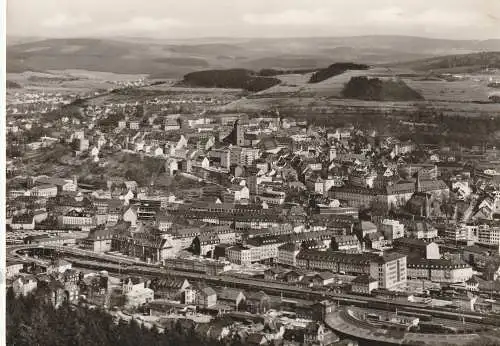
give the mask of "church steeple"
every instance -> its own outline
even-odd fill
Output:
[[[420,175],[420,171],[417,171],[417,174],[415,186],[415,192],[421,192]]]

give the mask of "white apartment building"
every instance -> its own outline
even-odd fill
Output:
[[[297,263],[296,258],[298,254],[300,251],[300,244],[294,243],[288,243],[278,247],[278,255],[277,262],[280,264],[288,266],[296,267]]]
[[[384,219],[381,224],[380,227],[380,231],[384,234],[384,238],[387,240],[392,241],[392,240],[404,237],[404,233],[405,229],[404,224],[403,224],[396,220],[386,219]]]
[[[53,185],[38,185],[40,186],[33,187],[30,192],[31,196],[40,197],[53,197],[57,196],[58,191],[57,186]]]
[[[226,249],[226,255],[227,259],[229,262],[241,265],[247,265],[251,263],[252,263],[252,253],[251,248],[239,245],[235,245]]]
[[[500,227],[496,226],[492,226],[485,224],[479,225],[460,225],[455,228],[451,228],[446,231],[445,235],[448,240],[466,242],[470,244],[477,243],[482,245],[500,247]]]
[[[488,225],[480,225],[478,228],[477,236],[477,240],[476,242],[483,245],[491,246],[500,247],[500,227],[491,227]]]

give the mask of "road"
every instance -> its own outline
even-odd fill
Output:
[[[362,339],[385,343],[393,344],[397,345],[423,342],[427,345],[441,345],[445,343],[452,345],[463,345],[471,343],[480,337],[476,334],[434,334],[406,332],[399,335],[392,333],[385,329],[378,328],[365,321],[357,320],[349,314],[348,308],[344,308],[336,311],[325,318],[325,323],[333,330],[352,337],[356,339]]]
[[[146,263],[138,260],[125,257],[121,256],[106,254],[101,254],[88,250],[64,246],[44,245],[17,245],[8,247],[7,248],[7,254],[14,257],[17,256],[17,252],[22,250],[37,249],[41,248],[42,249],[53,250],[63,254],[67,254],[92,258],[114,263],[135,264],[140,264],[147,265]]]

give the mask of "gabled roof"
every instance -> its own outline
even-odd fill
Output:
[[[162,289],[160,288],[171,289],[181,289],[184,284],[186,280],[184,279],[173,278],[165,277],[166,278],[161,278],[154,281],[154,285],[156,289]]]
[[[377,282],[379,281],[375,279],[368,275],[365,274],[357,276],[353,281],[352,279],[352,283],[359,284],[369,284],[373,282]]]
[[[240,294],[241,293],[243,293],[243,291],[237,289],[229,288],[224,288],[217,290],[217,293],[218,299],[223,300],[232,300],[236,301],[236,300]]]
[[[265,293],[263,291],[259,291],[257,292],[250,292],[245,295],[248,301],[249,300],[256,300],[261,301],[262,299],[266,299],[270,297]]]
[[[33,214],[21,214],[23,215],[19,215],[13,216],[11,224],[29,224],[33,223]]]
[[[216,295],[216,294],[215,290],[210,287],[206,287],[201,290],[206,296],[209,296]]]
[[[315,275],[323,280],[328,280],[334,278],[335,276],[334,274],[328,271],[323,271],[325,272],[320,272]]]

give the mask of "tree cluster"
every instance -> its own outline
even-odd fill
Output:
[[[217,346],[223,343],[197,335],[193,327],[189,328],[185,327],[179,322],[174,324],[173,328],[160,333],[156,327],[150,329],[140,325],[135,321],[127,322],[123,320],[115,321],[112,316],[102,310],[91,310],[66,304],[56,310],[50,305],[45,304],[42,298],[34,296],[15,298],[11,289],[7,292],[6,324],[7,338],[6,345],[49,345],[53,346],[80,345],[90,346],[95,345],[120,345],[124,346],[159,345],[171,346],[184,345],[210,345]]]
[[[317,83],[325,80],[334,76],[339,75],[349,70],[367,70],[370,66],[363,64],[357,64],[347,62],[349,63],[336,63],[329,66],[327,68],[321,69],[314,73],[310,78],[309,83]]]
[[[245,69],[230,69],[226,70],[209,70],[189,73],[184,76],[183,83],[190,86],[197,87],[230,88],[243,89],[252,92],[260,91],[271,87],[280,83],[280,80],[275,78],[259,76],[253,71]]]
[[[313,72],[314,72],[318,69],[266,69],[262,69],[259,71],[259,75],[264,77],[268,77],[280,75],[295,74],[305,74]]]
[[[368,78],[364,76],[357,77],[352,77],[348,83],[344,87],[342,94],[345,98],[350,98],[366,100],[385,101],[405,101],[422,100],[423,98],[418,92],[412,89],[401,80],[399,81],[391,81],[393,80],[384,81],[377,78]]]

